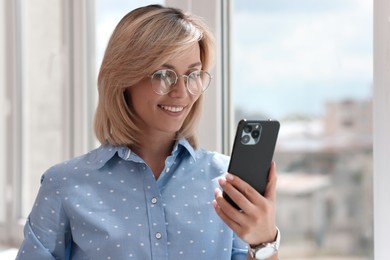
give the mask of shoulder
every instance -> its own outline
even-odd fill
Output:
[[[85,172],[91,171],[95,171],[99,169],[105,165],[120,149],[120,147],[117,147],[108,145],[104,145],[97,148],[87,153],[70,159],[54,165],[47,170],[43,175],[42,179],[49,175],[52,178],[63,178],[72,173],[76,173],[80,171]]]
[[[204,164],[210,166],[221,169],[225,171],[227,170],[228,165],[230,157],[221,153],[214,151],[210,151],[202,147],[196,149],[185,139],[183,138],[178,141],[173,150],[173,153],[185,150],[190,157],[186,157],[192,159],[197,165],[201,164],[202,165]]]
[[[226,171],[229,163],[230,157],[224,154],[214,151],[210,151],[204,148],[200,148],[196,150],[195,155],[196,156],[195,160],[199,162],[206,163],[211,167],[217,169],[224,171]]]

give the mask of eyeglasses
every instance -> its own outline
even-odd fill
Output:
[[[154,92],[159,95],[165,95],[172,91],[176,84],[179,77],[177,76],[176,72],[170,69],[162,69],[164,70],[159,70],[148,76],[151,80],[151,85]],[[206,71],[202,70],[198,70],[192,72],[187,75],[183,75],[179,76],[185,78],[185,83],[186,87],[190,94],[194,95],[198,95],[203,93],[209,86],[210,82],[212,78],[210,74]]]

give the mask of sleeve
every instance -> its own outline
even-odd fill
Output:
[[[247,244],[243,241],[234,233],[233,242],[232,253],[232,255],[231,259],[234,260],[243,260],[247,259],[248,248]]]
[[[69,226],[69,221],[63,209],[62,197],[60,188],[55,179],[53,173],[47,172],[42,176],[41,185],[36,200],[24,228],[24,240],[20,247],[16,258],[17,260],[32,259],[48,260],[57,259],[68,259],[68,253],[71,242],[71,234]]]

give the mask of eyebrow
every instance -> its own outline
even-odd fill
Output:
[[[202,66],[202,63],[201,62],[197,62],[192,64],[191,63],[188,67],[188,68],[192,68],[200,66]],[[174,70],[175,68],[175,66],[168,64],[163,64],[162,67],[163,67]]]

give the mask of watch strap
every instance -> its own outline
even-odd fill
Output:
[[[251,257],[256,258],[254,259],[259,259],[257,258],[256,257],[256,253],[264,248],[270,248],[270,247],[275,249],[275,253],[278,251],[280,243],[281,237],[280,231],[277,226],[276,229],[277,229],[277,233],[274,241],[272,242],[261,243],[261,244],[254,247],[250,246],[249,252]]]

